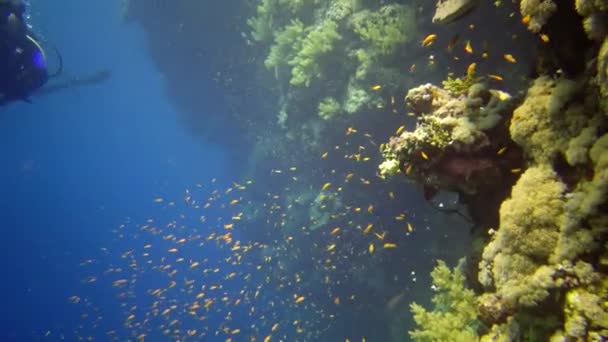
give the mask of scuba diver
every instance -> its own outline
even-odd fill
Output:
[[[25,21],[26,6],[23,0],[0,0],[0,106],[16,101],[28,101],[32,95],[39,95],[74,86],[94,84],[107,80],[111,74],[107,71],[102,71],[84,78],[75,78],[48,87],[42,88],[50,79],[61,74],[63,70],[63,63],[61,55],[57,49],[55,49],[59,63],[58,69],[52,74],[48,73],[47,58],[45,51]]]
[[[20,0],[0,0],[0,56],[1,60],[0,69],[0,104],[5,104],[12,101],[21,100],[27,100],[31,93],[43,86],[47,82],[49,77],[46,64],[46,57],[43,49],[33,36],[24,20],[25,4]]]

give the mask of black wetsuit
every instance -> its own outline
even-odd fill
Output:
[[[24,19],[25,5],[21,0],[0,0],[0,106],[12,101],[27,100],[32,93],[46,83],[48,77],[43,52],[33,38]]]

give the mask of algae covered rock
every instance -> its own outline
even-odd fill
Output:
[[[441,0],[437,2],[435,13],[432,19],[432,23],[442,24],[446,24],[456,20],[466,14],[478,5],[478,0]]]
[[[542,28],[546,23],[551,16],[557,11],[557,6],[553,0],[521,0],[520,6],[520,10],[521,14],[524,18],[529,18],[527,25],[529,30],[536,33],[540,32]]]
[[[494,130],[501,120],[508,118],[513,104],[513,99],[502,99],[497,96],[483,84],[476,84],[470,87],[466,95],[458,95],[431,84],[425,84],[409,90],[406,99],[406,104],[419,119],[415,130],[405,131],[390,139],[389,143],[383,145],[382,150],[386,160],[398,160],[402,170],[408,177],[428,186],[469,194],[475,194],[483,187],[500,182],[502,171],[510,161],[503,154],[506,150],[496,153],[510,143],[503,127],[501,132]]]

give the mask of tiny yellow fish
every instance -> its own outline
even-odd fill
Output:
[[[420,154],[423,159],[428,160],[428,156],[424,151],[420,151]]]
[[[341,229],[340,227],[337,227],[333,229],[332,230],[330,233],[330,235],[335,235],[339,233]]]
[[[234,199],[230,201],[230,205],[234,205],[240,202],[239,201],[238,199]]]
[[[323,159],[327,158],[328,154],[328,152],[324,152],[321,156],[321,159]]]
[[[519,173],[523,170],[520,168],[513,168],[515,169],[511,169],[510,172],[515,174],[518,173]]]
[[[540,34],[540,38],[544,43],[548,43],[550,40],[549,36],[546,34]]]
[[[331,183],[329,182],[328,182],[323,185],[321,190],[324,191],[331,187]]]
[[[431,46],[437,37],[437,35],[435,34],[429,34],[421,41],[421,45],[422,47],[426,47]]]
[[[473,49],[471,45],[470,41],[467,41],[465,45],[465,52],[470,53],[468,54],[472,54],[473,53]]]
[[[466,77],[468,78],[472,78],[474,76],[476,69],[476,63],[471,63],[467,68]]]
[[[497,155],[501,155],[505,153],[503,152],[506,152],[507,148],[506,146],[501,148],[497,151]]]
[[[392,249],[397,247],[398,246],[394,243],[384,243],[383,248],[386,249]]]
[[[371,255],[374,251],[374,244],[372,243],[370,243],[368,249],[368,251]]]
[[[510,54],[504,54],[504,56],[503,56],[506,61],[510,63],[515,63],[518,61]]]
[[[367,209],[368,213],[372,213],[374,209],[374,206],[373,205],[369,205]]]
[[[402,126],[401,126],[396,130],[395,135],[399,135],[404,131],[405,127],[403,124]]]
[[[407,229],[409,233],[412,233],[414,229],[414,228],[412,224],[408,222],[407,225]]]
[[[369,224],[368,224],[366,228],[365,228],[363,232],[364,234],[368,234],[372,229],[373,228],[373,224],[371,223]]]
[[[405,171],[406,175],[409,175],[411,172],[412,168],[412,164],[409,164],[406,169]]]
[[[373,91],[377,91],[381,89],[383,87],[380,85],[373,85],[370,89]]]
[[[527,16],[522,17],[521,22],[525,25],[529,24],[531,20],[531,16],[529,15],[525,15]]]
[[[488,77],[493,80],[498,81],[503,81],[503,77],[498,75],[490,74],[488,74]]]
[[[295,301],[296,304],[300,303],[305,300],[305,297],[304,296],[300,296],[296,298]]]

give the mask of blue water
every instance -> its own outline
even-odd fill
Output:
[[[143,35],[137,27],[122,24],[116,1],[89,1],[65,0],[59,6],[53,2],[32,0],[30,21],[34,28],[47,42],[56,46],[64,57],[65,77],[75,77],[105,69],[112,70],[112,79],[100,85],[66,90],[45,97],[34,97],[31,104],[19,103],[0,109],[0,223],[3,235],[0,256],[2,267],[0,322],[0,340],[29,340],[44,334],[45,330],[68,329],[76,325],[66,299],[79,291],[80,274],[75,274],[76,266],[111,239],[110,230],[128,217],[142,220],[154,210],[152,199],[158,196],[175,196],[185,188],[201,180],[222,175],[230,180],[231,171],[223,148],[206,144],[191,136],[185,127],[178,123],[174,110],[166,98],[160,74],[156,71],[147,55]],[[205,96],[205,89],[201,89],[201,96]]]

